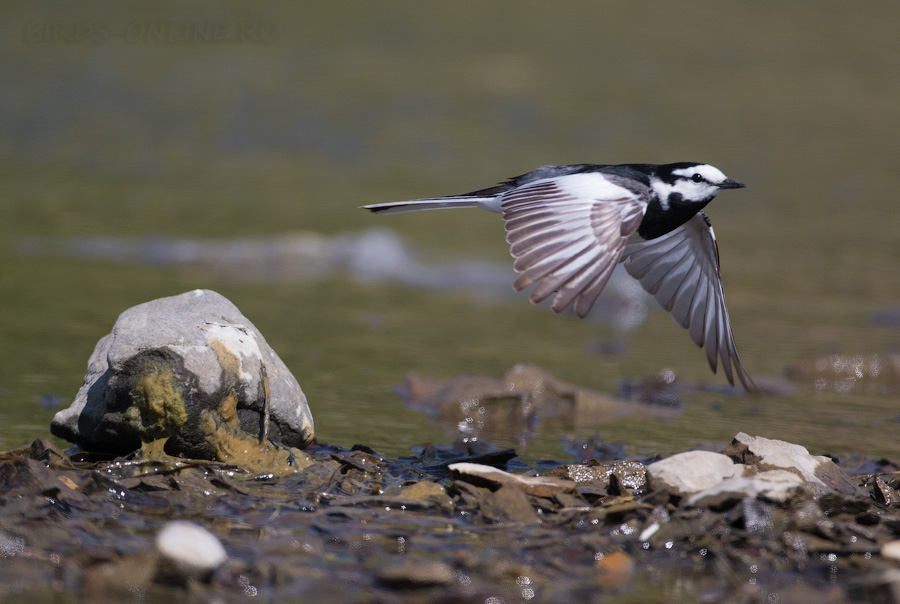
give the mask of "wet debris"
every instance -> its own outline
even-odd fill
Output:
[[[465,481],[478,486],[484,486],[494,491],[507,486],[538,497],[551,497],[558,493],[574,490],[575,485],[573,481],[551,476],[523,476],[510,473],[488,466],[472,463],[457,463],[449,466],[452,478]]]
[[[345,472],[350,469],[354,469],[365,473],[382,474],[385,469],[385,460],[379,456],[360,451],[352,451],[346,452],[342,451],[331,454],[331,458],[340,463]]]
[[[308,449],[309,463],[301,470],[283,475],[240,464],[140,455],[97,461],[63,454],[42,440],[0,456],[0,596],[4,599],[84,599],[94,601],[236,601],[255,596],[271,601],[435,602],[536,601],[575,602],[618,597],[633,601],[767,602],[888,602],[900,567],[900,468],[889,460],[849,459],[846,467],[794,444],[741,434],[719,452],[690,451],[650,463],[628,459],[528,465],[509,451],[492,449],[482,442],[418,447],[414,455],[391,460],[362,445],[349,450],[317,443]]]
[[[570,465],[563,465],[551,470],[551,473],[576,482],[576,488],[586,487],[594,489],[601,488],[615,494],[622,494],[625,490],[640,491],[645,490],[647,479],[647,468],[643,463],[632,460],[621,460],[609,462],[601,462],[591,459],[586,464]]]
[[[399,458],[397,461],[423,473],[444,478],[449,476],[449,468],[451,464],[463,462],[476,463],[510,471],[522,471],[530,468],[518,459],[516,450],[511,448],[499,449],[484,440],[464,438],[458,438],[451,446],[436,446],[429,443],[413,448],[419,453],[415,456]]]
[[[270,466],[278,457],[282,465],[292,465],[298,454],[288,449],[308,447],[314,437],[312,416],[300,386],[257,329],[223,296],[208,290],[197,290],[132,307],[121,314],[110,333],[98,342],[89,361],[85,380],[71,407],[57,413],[51,424],[52,433],[75,443],[86,451],[123,455],[149,445],[171,455],[221,461],[238,458],[245,465],[249,459],[260,458]]]
[[[877,502],[887,506],[900,504],[900,494],[896,488],[892,488],[882,477],[876,475],[862,485],[864,487],[868,486],[872,488],[873,496]]]

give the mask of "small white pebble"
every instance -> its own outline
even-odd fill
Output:
[[[657,522],[653,522],[644,529],[641,533],[639,537],[639,541],[643,542],[649,540],[660,528],[660,524]]]
[[[227,553],[218,538],[204,528],[196,524],[181,520],[174,520],[165,524],[156,536],[156,550],[165,558],[187,571],[200,573],[213,571],[224,563],[227,559]]]
[[[900,540],[893,540],[895,541],[888,542],[883,545],[881,549],[881,555],[886,558],[894,560],[900,560]]]

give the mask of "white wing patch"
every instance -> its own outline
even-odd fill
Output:
[[[536,181],[503,194],[501,207],[512,255],[516,258],[514,268],[520,275],[513,286],[519,291],[534,286],[530,299],[538,304],[553,294],[551,308],[557,313],[571,305],[577,316],[583,317],[587,315],[609,278],[624,249],[627,238],[638,228],[647,206],[645,197],[612,183],[599,173],[585,173]]]
[[[603,174],[596,172],[586,172],[588,173],[573,174],[530,183],[529,186],[546,182],[553,182],[561,193],[584,200],[596,201],[613,200],[635,197],[633,192],[608,180]]]

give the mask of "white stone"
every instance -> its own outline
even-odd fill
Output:
[[[756,436],[752,437],[744,433],[738,433],[735,437],[735,441],[746,446],[751,453],[760,458],[755,465],[764,467],[768,466],[795,471],[799,473],[805,481],[825,486],[815,473],[822,464],[829,464],[833,463],[829,458],[822,456],[812,456],[804,446],[783,441]]]
[[[805,481],[804,488],[816,497],[829,493],[837,493],[856,498],[869,499],[869,494],[858,486],[857,482],[828,457],[811,455],[805,447],[783,441],[758,437],[752,437],[744,433],[738,433],[725,452],[760,471],[780,469],[794,473]]]
[[[217,537],[204,528],[194,523],[181,520],[174,520],[165,524],[157,535],[155,544],[158,553],[166,560],[187,574],[204,574],[214,571],[226,561],[228,556],[223,546]]]
[[[734,462],[727,456],[719,453],[704,451],[688,451],[661,460],[647,466],[648,479],[651,489],[657,489],[662,488],[678,496],[688,496],[712,487],[735,475],[736,470]]]
[[[742,499],[746,497],[761,498],[776,503],[782,503],[788,500],[805,482],[797,475],[785,470],[771,470],[751,476],[736,475],[693,495],[684,504],[688,506],[701,506],[715,505],[729,499]],[[737,463],[736,467],[744,471],[745,467]]]
[[[886,558],[894,560],[900,561],[900,540],[895,540],[885,543],[881,548],[881,555]]]

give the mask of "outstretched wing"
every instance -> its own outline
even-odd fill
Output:
[[[501,208],[515,269],[520,274],[514,285],[517,292],[535,285],[530,300],[538,304],[554,293],[551,308],[557,313],[571,305],[579,318],[587,315],[609,278],[621,255],[628,237],[638,228],[647,206],[647,196],[615,184],[600,173],[581,173],[535,181],[502,194]]]
[[[732,332],[719,270],[718,250],[711,224],[705,212],[700,211],[683,225],[656,239],[631,243],[625,246],[622,262],[629,274],[638,279],[645,290],[654,296],[659,304],[671,313],[676,322],[688,330],[694,342],[705,350],[711,369],[716,373],[719,356],[729,383],[734,384],[733,372],[748,391],[759,392],[758,388],[743,366],[737,351]]]

